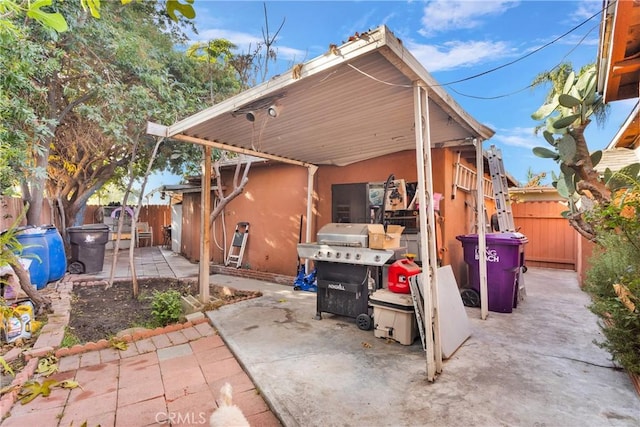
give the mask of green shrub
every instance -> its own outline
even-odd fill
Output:
[[[168,290],[163,292],[155,291],[153,294],[151,305],[152,309],[152,313],[157,323],[161,326],[165,326],[171,323],[177,322],[182,314],[181,295],[177,290]]]
[[[592,301],[589,309],[601,319],[600,326],[607,341],[595,343],[610,352],[613,359],[629,372],[640,375],[640,208],[640,198],[639,197],[614,198],[614,202],[607,207],[595,210],[594,216],[599,217],[602,227],[598,235],[598,246],[590,260],[590,265],[585,278],[585,290],[590,294]]]

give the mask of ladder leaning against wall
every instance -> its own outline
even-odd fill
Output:
[[[491,145],[488,151],[488,158],[489,168],[492,182],[494,201],[495,199],[496,211],[500,232],[516,232],[515,228],[512,210],[508,190],[508,185],[501,152],[495,145]]]

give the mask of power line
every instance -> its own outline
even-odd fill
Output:
[[[517,94],[526,90],[534,87],[536,85],[533,83],[525,87],[515,91],[509,93],[488,97],[479,96],[466,94],[459,91],[452,87],[447,88],[459,95],[475,99],[487,100],[491,100],[503,98],[511,96]],[[575,46],[570,49],[556,65],[550,69],[551,72],[562,65],[567,57],[572,53],[583,43],[586,38],[598,25],[595,25],[581,38]],[[454,84],[452,83],[448,83],[447,85]]]
[[[520,61],[544,49],[560,40],[584,25],[592,19],[602,13],[602,9],[579,24],[561,35],[557,37],[553,40],[514,60],[509,62],[485,71],[462,79],[438,85],[441,86],[447,86],[452,84],[459,83],[480,77],[511,65]]]

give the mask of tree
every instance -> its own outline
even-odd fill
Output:
[[[3,194],[11,187],[10,182],[20,177],[23,198],[32,206],[27,214],[27,222],[34,225],[39,220],[47,177],[49,154],[57,129],[70,114],[96,97],[111,95],[103,83],[124,82],[116,79],[123,73],[109,73],[122,64],[108,62],[109,58],[99,56],[107,49],[121,48],[116,54],[121,55],[124,44],[138,41],[121,35],[128,29],[136,29],[136,25],[121,26],[119,33],[105,30],[107,19],[90,19],[100,17],[100,11],[106,11],[111,23],[120,22],[123,15],[134,10],[145,29],[151,28],[176,42],[183,42],[186,38],[180,28],[193,24],[188,20],[194,16],[191,5],[184,5],[172,0],[160,2],[136,2],[132,4],[127,0],[122,0],[122,5],[110,2],[101,5],[99,1],[87,0],[64,2],[44,0],[33,2],[18,2],[10,0],[0,0],[0,37],[3,63],[7,64],[8,75],[0,81],[0,108],[3,112],[0,134],[8,134],[13,140],[11,146],[17,148],[16,153],[26,153],[18,162],[2,152],[0,167],[5,165],[20,166],[20,173],[1,173]],[[174,44],[162,43],[163,48],[174,52]],[[111,36],[108,40],[99,36]]]
[[[45,28],[61,33],[68,31],[68,23],[63,13],[55,9],[60,6],[58,3],[54,4],[53,0],[42,0],[30,2],[11,0],[0,0],[0,25],[3,25],[2,21],[15,18],[26,18],[35,20]],[[181,18],[177,14],[181,14],[185,19],[191,19],[195,18],[196,14],[192,4],[194,0],[186,0],[186,3],[181,3],[177,0],[159,0],[158,3],[164,3],[164,9],[166,13],[172,20],[177,21]],[[93,18],[100,18],[101,14],[101,5],[100,0],[79,0],[79,4],[84,11],[88,11]],[[132,0],[121,0],[121,5],[130,4]]]
[[[596,230],[592,224],[585,220],[584,214],[595,203],[606,205],[611,201],[611,190],[607,187],[607,183],[595,169],[602,155],[601,150],[590,154],[584,134],[586,128],[591,122],[591,116],[602,122],[606,116],[606,107],[600,95],[596,93],[596,69],[594,64],[583,67],[577,75],[569,64],[564,64],[553,71],[543,73],[534,80],[534,84],[545,82],[552,82],[552,87],[543,105],[531,116],[535,120],[544,120],[544,125],[539,126],[545,139],[554,148],[537,147],[532,150],[539,157],[554,159],[560,166],[560,174],[553,176],[553,184],[561,195],[568,200],[569,210],[563,213],[573,227],[582,235],[590,240],[595,240]]]
[[[50,64],[49,68],[37,67],[30,79],[32,91],[23,90],[20,98],[28,100],[34,115],[40,123],[46,123],[45,132],[35,133],[36,125],[27,130],[25,140],[31,141],[33,161],[25,163],[35,165],[34,173],[24,170],[23,198],[33,206],[28,215],[29,224],[37,224],[46,187],[49,196],[54,198],[67,224],[80,224],[86,200],[106,182],[123,175],[122,166],[127,164],[132,141],[142,135],[149,118],[170,120],[204,107],[206,82],[199,78],[202,68],[174,48],[185,39],[176,35],[176,31],[162,31],[157,25],[163,14],[151,2],[124,7],[114,3],[106,6],[111,12],[103,20],[87,19],[83,11],[78,9],[77,15],[67,14],[69,21],[73,23],[73,30],[54,37],[37,26],[25,27],[24,33],[33,46],[42,46],[35,61]],[[47,171],[53,179],[47,180]],[[56,160],[49,165],[50,158]]]
[[[526,182],[520,186],[524,188],[538,187],[542,185],[542,181],[546,178],[547,173],[545,171],[536,174],[530,166],[528,170],[527,169]]]
[[[263,41],[248,53],[233,55],[229,53],[235,46],[229,43],[214,42],[194,44],[187,50],[188,54],[210,64],[218,64],[222,69],[227,70],[233,69],[236,73],[242,89],[248,88],[250,84],[265,80],[268,74],[268,62],[277,60],[277,54],[273,47],[277,41],[277,37],[284,25],[284,18],[275,34],[270,34],[266,3],[264,7],[265,26],[262,30]],[[211,226],[229,202],[241,194],[248,181],[248,176],[252,162],[250,157],[238,156],[229,152],[217,150],[212,150],[212,167],[214,171],[213,177],[216,181],[216,195],[218,199],[214,210],[210,213],[209,222]],[[222,163],[235,157],[237,161],[230,189],[225,195],[221,172]],[[198,168],[194,167],[200,163],[205,151],[203,149],[197,150],[192,146],[189,167],[193,172]]]

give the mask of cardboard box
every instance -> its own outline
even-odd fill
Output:
[[[396,248],[400,247],[400,238],[404,228],[403,226],[393,225],[387,225],[387,233],[385,234],[383,224],[368,224],[369,248],[374,249],[383,249]]]

